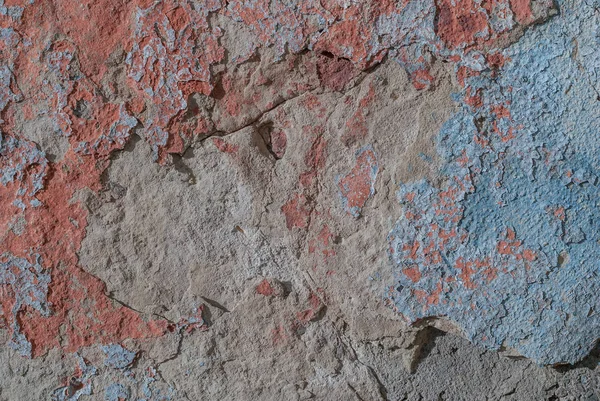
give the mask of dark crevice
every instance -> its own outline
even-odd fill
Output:
[[[193,186],[197,181],[197,179],[192,168],[189,167],[184,161],[184,156],[177,154],[172,154],[172,164],[175,170],[187,176],[188,178],[188,183]]]
[[[177,335],[178,335],[178,342],[176,350],[174,354],[167,358],[161,361],[156,364],[157,371],[159,367],[163,364],[170,361],[177,359],[181,354],[182,346],[184,337],[183,334],[183,328],[180,328]]]
[[[441,338],[447,334],[443,331],[431,326],[419,331],[416,336],[413,347],[418,347],[410,367],[411,372],[415,372],[421,362],[427,358],[432,353],[436,346],[438,338]]]
[[[568,373],[570,371],[583,368],[591,370],[595,370],[600,364],[600,341],[596,341],[596,343],[594,347],[586,357],[579,362],[575,364],[570,364],[558,365],[551,368],[556,371],[562,374]]]
[[[225,312],[229,312],[231,311],[218,302],[211,299],[205,297],[201,297],[205,302],[212,306],[221,310]]]
[[[347,384],[350,389],[355,395],[359,401],[365,401],[364,398],[362,398],[356,389],[349,383],[347,383]]]

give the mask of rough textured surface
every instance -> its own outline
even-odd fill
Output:
[[[0,0],[0,343],[0,400],[353,400],[596,400],[600,398],[599,364],[600,220],[600,135],[598,28],[600,3],[590,0],[455,0],[349,1],[95,0]]]

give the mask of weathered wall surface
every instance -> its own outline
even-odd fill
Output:
[[[80,0],[0,0],[0,401],[8,400],[519,400],[596,400],[600,398],[598,340],[600,333],[600,142],[598,2],[591,0],[438,0],[366,1]]]

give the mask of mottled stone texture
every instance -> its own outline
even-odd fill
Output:
[[[138,400],[599,400],[600,392],[598,341],[600,337],[600,111],[600,2],[593,0],[239,0],[0,0],[0,400]]]

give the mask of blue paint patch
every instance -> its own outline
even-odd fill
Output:
[[[0,15],[7,16],[14,20],[12,21],[19,22],[20,22],[24,11],[24,7],[18,6],[6,6],[5,1],[6,0],[0,0]],[[33,0],[30,0],[29,4],[31,4]]]
[[[130,366],[133,362],[137,354],[134,352],[128,350],[118,344],[112,344],[105,346],[100,347],[106,355],[106,358],[103,365],[111,367],[115,369],[124,369]]]
[[[126,144],[129,140],[133,128],[137,126],[138,120],[127,111],[125,105],[121,105],[119,112],[119,119],[112,124],[107,133],[104,133],[92,142],[80,141],[75,151],[85,155],[109,155],[113,149],[123,149]],[[155,150],[157,156],[158,149]],[[166,137],[164,143],[166,145]]]
[[[74,92],[76,84],[84,81],[84,77],[78,70],[78,68],[72,68],[72,64],[76,61],[76,54],[77,50],[72,43],[62,40],[58,40],[53,42],[48,43],[44,51],[44,61],[47,72],[46,76],[43,81],[42,89],[47,97],[51,99],[47,107],[42,113],[48,115],[51,119],[54,128],[52,134],[67,137],[71,136],[72,132],[72,122],[70,113],[71,109],[69,105],[70,96]]]
[[[141,401],[150,401],[154,400],[159,401],[170,401],[176,398],[177,392],[170,386],[165,387],[163,383],[156,379],[159,377],[158,373],[155,368],[150,367],[147,371],[142,385],[142,391],[146,399],[140,400]]]
[[[442,127],[438,140],[438,152],[445,163],[441,172],[447,182],[439,189],[424,181],[402,185],[397,195],[404,206],[404,215],[389,235],[390,255],[395,267],[396,284],[390,288],[388,299],[391,305],[410,322],[429,317],[445,317],[457,323],[472,342],[493,349],[510,347],[541,364],[575,363],[584,358],[596,344],[600,323],[600,197],[600,110],[596,85],[600,67],[597,32],[600,20],[592,5],[571,0],[559,2],[561,15],[540,26],[529,29],[521,39],[502,52],[510,61],[497,73],[486,68],[479,76],[467,78],[461,110]],[[466,103],[467,89],[481,91],[483,106],[475,108]]]
[[[0,53],[2,56],[2,62],[0,62],[0,112],[4,110],[9,103],[22,100],[23,96],[20,92],[16,92],[13,90],[19,87],[16,84],[14,74],[14,62],[19,52],[19,48],[28,45],[23,39],[20,34],[10,27],[5,28],[0,28],[0,42],[2,49]],[[3,10],[8,14],[15,11],[15,7],[4,7],[4,1],[0,0],[0,14],[3,14]],[[0,122],[4,121],[0,117]]]
[[[51,314],[50,305],[47,300],[48,286],[51,281],[50,273],[42,267],[40,255],[36,255],[33,263],[26,259],[15,257],[6,253],[0,256],[0,285],[5,285],[11,287],[15,300],[14,305],[10,311],[6,311],[0,310],[9,323],[12,333],[12,337],[8,344],[19,352],[22,356],[31,357],[32,352],[32,348],[31,344],[21,332],[18,319],[18,315],[25,306],[29,307],[46,317]]]
[[[105,389],[105,395],[104,397],[105,401],[115,401],[128,400],[130,396],[130,389],[125,386],[119,383],[114,383],[110,385]]]
[[[421,152],[418,155],[422,160],[428,163],[430,163],[434,160],[431,157]]]
[[[48,166],[48,162],[44,152],[40,151],[33,142],[5,135],[0,132],[0,184],[5,186],[11,183],[17,183],[16,199],[13,203],[22,210],[26,208],[28,203],[31,207],[36,207],[40,205],[39,200],[35,199],[36,194],[44,188],[44,180],[47,174]]]
[[[75,354],[78,364],[80,374],[76,377],[72,377],[67,385],[54,390],[51,397],[52,401],[78,401],[82,395],[92,395],[92,380],[93,376],[97,375],[97,370],[94,366],[89,364],[84,358],[77,354]]]

